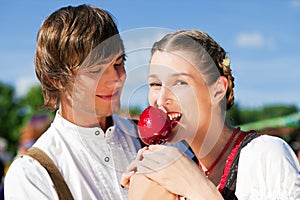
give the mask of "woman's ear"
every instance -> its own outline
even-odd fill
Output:
[[[220,76],[217,81],[216,81],[214,86],[213,89],[212,93],[213,101],[214,103],[218,103],[223,100],[223,99],[226,94],[228,86],[228,81],[226,77],[222,76]]]

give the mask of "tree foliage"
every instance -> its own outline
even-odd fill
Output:
[[[38,86],[32,86],[34,87],[30,88],[26,95],[20,100],[20,104],[24,107],[26,107],[29,111],[27,112],[40,112],[39,107],[41,107],[43,104],[43,99],[42,90],[40,85],[36,85]]]
[[[41,86],[35,86],[30,89],[27,94],[22,97],[16,97],[14,87],[0,82],[0,137],[5,138],[8,143],[8,151],[14,154],[17,151],[20,134],[20,131],[34,114],[46,112],[49,114],[53,114],[46,111],[39,110],[39,108],[43,103],[43,99],[41,90]]]
[[[250,108],[245,108],[241,109],[238,104],[235,104],[227,113],[227,119],[229,119],[232,123],[234,125],[244,124],[252,122],[260,121],[261,120],[284,116],[295,113],[299,111],[296,105],[267,105],[263,107],[248,109]]]
[[[13,145],[8,145],[9,150],[15,150],[14,145],[16,145],[18,141],[18,135],[19,125],[21,124],[23,116],[20,113],[20,106],[18,101],[15,97],[15,91],[13,87],[9,85],[7,85],[0,83],[0,137],[2,137],[8,140],[8,143]]]

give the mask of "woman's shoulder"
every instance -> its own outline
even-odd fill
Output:
[[[296,155],[288,144],[282,139],[276,136],[262,135],[249,142],[241,151],[238,165],[237,186],[236,195],[239,197],[252,199],[249,197],[262,197],[260,199],[278,199],[290,197],[300,196],[300,191],[298,190],[300,182],[300,171],[299,162]]]
[[[280,155],[288,155],[290,154],[295,155],[295,154],[292,149],[287,142],[280,138],[276,136],[265,135],[261,135],[250,142],[242,149],[242,152],[249,154],[253,154],[258,155],[262,154],[265,155],[273,155],[277,157]]]
[[[266,135],[262,135],[254,139],[245,146],[242,151],[252,151],[257,153],[258,152],[264,152],[266,151],[272,153],[278,153],[278,151],[284,151],[282,152],[288,151],[288,152],[292,151],[291,147],[282,139],[278,137],[274,136]]]
[[[298,166],[294,166],[299,168],[299,164],[298,160],[296,156],[296,155],[292,149],[284,140],[280,138],[275,136],[266,135],[262,135],[249,142],[241,151],[241,157],[247,157],[249,161],[250,160],[252,159],[259,160],[263,160],[267,161],[272,160],[277,161],[280,159],[286,160],[292,163],[298,164]]]

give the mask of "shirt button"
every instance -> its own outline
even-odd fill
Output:
[[[105,162],[109,162],[110,158],[109,157],[105,157],[104,160]]]
[[[95,133],[96,136],[97,134],[97,137],[100,133],[100,131],[98,129]]]

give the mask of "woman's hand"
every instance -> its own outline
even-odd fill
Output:
[[[145,176],[142,174],[136,173],[138,174],[134,174],[131,178],[130,185],[128,193],[128,200],[151,200],[155,199],[172,200],[176,200],[178,196],[172,193],[171,193],[161,186],[155,182],[149,179]]]
[[[139,163],[143,158],[143,152],[149,148],[147,147],[141,148],[138,152],[136,159],[130,163],[130,164],[127,168],[126,173],[125,171],[122,175],[121,182],[121,186],[126,187],[124,188],[129,188],[130,184],[131,177],[135,174],[137,170],[137,165],[138,167]]]
[[[199,167],[187,156],[176,148],[175,147],[159,145],[150,145],[149,148],[143,151],[141,156],[142,158],[136,166],[137,173],[143,173],[147,177],[165,188],[169,191],[173,193],[178,195],[183,196],[189,199],[223,199],[221,195],[217,189],[211,181],[207,178]]]

